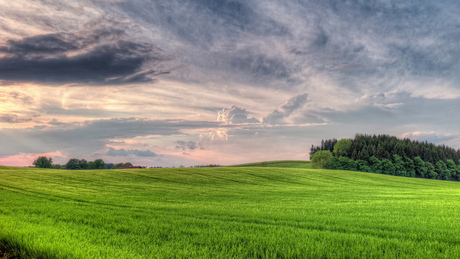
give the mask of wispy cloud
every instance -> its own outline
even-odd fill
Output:
[[[18,0],[0,3],[0,126],[9,128],[0,129],[0,156],[11,156],[19,153],[32,154],[59,151],[68,155],[102,154],[111,160],[123,155],[143,161],[169,159],[168,164],[178,161],[202,161],[217,162],[265,159],[283,155],[301,158],[307,148],[322,138],[352,137],[356,132],[401,135],[412,132],[411,138],[422,136],[459,147],[458,138],[448,138],[460,125],[456,115],[459,105],[460,92],[459,3],[452,1],[363,1],[309,0],[305,1],[255,0],[185,0],[153,1],[147,0],[115,1],[36,1]]]

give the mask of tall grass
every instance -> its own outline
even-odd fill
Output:
[[[395,258],[460,258],[460,187],[458,183],[420,179],[403,178],[358,172],[283,168],[196,168],[124,170],[70,171],[65,170],[4,168],[0,169],[0,250],[6,250],[25,258],[309,258]]]

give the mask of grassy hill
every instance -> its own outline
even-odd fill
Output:
[[[0,172],[0,249],[11,251],[25,258],[313,258],[396,258],[460,258],[460,184],[455,182],[408,178],[358,172],[269,167],[235,167],[78,171],[1,167]]]
[[[232,165],[232,167],[271,167],[292,168],[304,168],[302,169],[310,168],[310,161],[296,160],[284,160],[280,161],[273,161],[259,162],[251,163],[236,165]]]

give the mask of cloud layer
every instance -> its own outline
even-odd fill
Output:
[[[5,45],[0,47],[0,54],[4,54],[0,59],[0,80],[31,82],[43,84],[75,84],[108,85],[131,83],[139,83],[152,82],[157,75],[170,73],[170,70],[158,66],[163,62],[170,60],[158,47],[151,43],[132,41],[124,30],[115,27],[103,28],[97,26],[85,30],[74,32],[63,32],[26,37],[19,40],[8,40]]]
[[[218,163],[223,164],[287,158],[306,159],[308,148],[327,138],[350,138],[356,133],[387,134],[443,143],[460,149],[459,120],[456,113],[460,108],[460,49],[459,44],[460,4],[454,1],[405,1],[267,0],[181,0],[159,1],[142,0],[120,1],[36,1],[19,0],[0,3],[0,137],[0,157],[25,160],[40,154],[61,154],[67,156],[101,155],[107,159],[128,158],[150,165],[186,163]]]

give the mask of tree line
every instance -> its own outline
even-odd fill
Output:
[[[67,169],[72,170],[83,170],[92,169],[90,170],[99,169],[115,169],[121,167],[133,167],[132,163],[128,162],[122,163],[106,163],[101,159],[97,159],[93,161],[88,161],[84,159],[80,159],[74,158],[70,159],[65,165],[55,164],[52,163],[52,158],[48,158],[45,156],[39,156],[33,163],[34,167],[41,168]]]
[[[386,135],[374,135],[356,134],[355,139],[343,139],[339,141],[335,139],[323,140],[320,146],[312,146],[310,150],[310,156],[313,167],[318,168],[349,170],[379,173],[402,176],[449,180],[459,180],[460,176],[460,150],[456,150],[444,145],[436,145],[426,142],[413,141],[408,139],[398,139],[397,137]]]

